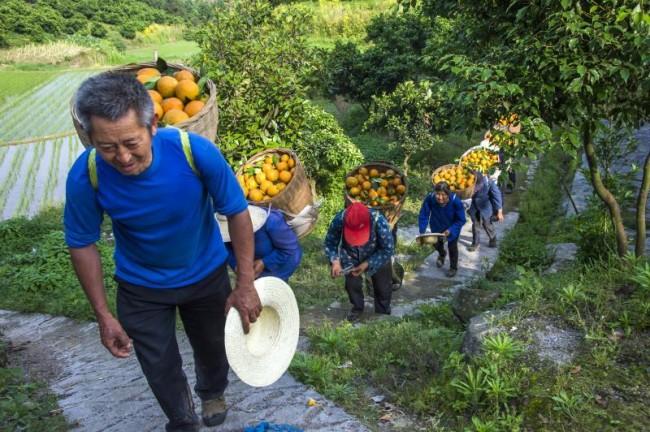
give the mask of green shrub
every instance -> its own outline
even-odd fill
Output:
[[[610,216],[601,203],[592,201],[589,206],[574,219],[575,228],[578,235],[577,245],[578,249],[577,258],[584,262],[589,262],[598,261],[605,258],[609,255],[616,252],[616,246],[615,233]]]

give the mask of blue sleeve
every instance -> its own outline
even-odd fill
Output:
[[[425,232],[430,219],[431,210],[429,200],[430,195],[428,194],[425,198],[421,206],[420,212],[418,217],[419,233],[421,234]]]
[[[103,210],[98,203],[95,191],[90,182],[87,164],[90,152],[88,150],[79,156],[68,173],[66,184],[66,199],[64,211],[64,221],[65,241],[69,248],[82,248],[95,243],[100,239],[100,229],[103,217]]]
[[[377,218],[375,227],[374,227],[377,238],[378,249],[367,259],[369,265],[367,271],[369,276],[373,275],[380,267],[390,260],[394,253],[395,246],[391,230],[386,218],[380,214]]]
[[[343,221],[343,212],[339,212],[334,218],[330,224],[328,231],[325,238],[325,252],[330,262],[335,259],[339,258],[339,245],[341,242],[342,237]]]
[[[224,215],[229,216],[237,214],[247,209],[248,205],[242,190],[232,170],[217,147],[211,141],[197,134],[189,133],[193,157],[198,171],[213,200],[216,211]]]
[[[285,221],[283,216],[276,212],[271,212],[265,226],[265,228],[271,240],[273,247],[273,251],[262,259],[265,267],[272,272],[277,272],[291,259],[289,258],[300,252],[300,247],[297,236]]]
[[[493,207],[493,211],[496,212],[503,207],[501,191],[495,181],[489,179],[489,197]]]
[[[457,198],[455,198],[452,203],[454,206],[454,221],[449,229],[453,235],[451,237],[457,238],[459,235],[462,228],[466,224],[466,219],[465,210],[461,200]]]

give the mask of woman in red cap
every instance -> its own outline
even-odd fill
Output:
[[[394,240],[387,220],[379,211],[369,209],[361,203],[355,202],[346,209],[338,213],[331,222],[325,241],[325,251],[331,264],[331,277],[345,276],[345,285],[352,307],[347,319],[351,321],[357,321],[364,309],[364,302],[362,274],[366,272],[371,277],[374,291],[374,305],[375,313],[384,314],[391,314],[390,304],[392,292],[392,275],[391,258],[394,253]]]

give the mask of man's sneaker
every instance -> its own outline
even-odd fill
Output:
[[[478,250],[480,245],[478,244],[472,244],[466,247],[469,252],[473,252],[477,250]]]
[[[202,400],[202,419],[204,424],[209,427],[214,426],[220,425],[225,421],[227,413],[227,409],[225,399],[222,394],[220,397],[208,400]]]
[[[450,268],[446,273],[446,276],[450,278],[454,277],[456,275],[457,271],[457,269]]]
[[[360,319],[362,312],[361,310],[352,309],[347,315],[346,317],[347,321],[352,322],[356,322]]]
[[[497,247],[497,239],[495,238],[489,240],[489,246],[490,248],[494,248]]]

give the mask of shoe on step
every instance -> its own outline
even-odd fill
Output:
[[[457,273],[457,269],[450,269],[446,272],[446,276],[450,278],[454,277]]]
[[[348,313],[346,317],[346,320],[352,323],[359,321],[363,311],[354,309],[351,309]]]
[[[445,260],[445,256],[443,255],[439,255],[438,259],[437,257],[436,265],[439,269],[440,268],[444,265]]]
[[[209,427],[220,425],[225,421],[227,413],[227,408],[224,396],[223,396],[208,400],[202,400],[202,419],[204,424]]]
[[[492,248],[496,248],[497,246],[497,239],[495,238],[489,240],[489,247]]]
[[[472,244],[466,247],[469,252],[473,252],[479,249],[480,245],[478,244]]]

